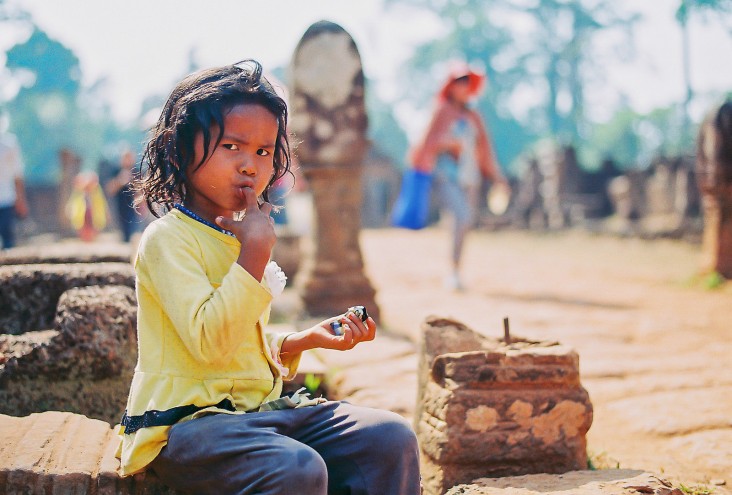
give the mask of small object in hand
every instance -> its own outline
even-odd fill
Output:
[[[353,313],[361,319],[364,323],[369,316],[364,306],[353,306],[348,308],[348,311]]]
[[[343,326],[340,321],[335,321],[330,323],[330,326],[332,331],[335,335],[339,336],[343,335],[344,331],[343,330]]]
[[[353,306],[348,308],[347,313],[353,313],[364,322],[369,316],[364,306]],[[338,336],[342,336],[344,332],[343,328],[343,324],[339,321],[334,321],[329,324],[333,333]]]

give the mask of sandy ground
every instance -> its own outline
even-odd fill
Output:
[[[466,248],[464,267],[466,290],[458,293],[447,290],[442,283],[448,271],[448,233],[439,226],[416,232],[397,229],[364,230],[360,239],[366,274],[374,287],[381,315],[380,337],[347,353],[334,352],[318,355],[329,369],[339,370],[342,391],[355,402],[392,409],[410,418],[415,403],[417,355],[421,324],[427,315],[450,316],[489,336],[503,336],[502,318],[509,317],[512,334],[538,340],[555,340],[574,347],[580,355],[581,379],[593,402],[594,420],[588,435],[588,452],[597,466],[651,471],[681,484],[714,486],[714,494],[729,494],[732,483],[732,282],[710,291],[698,274],[701,247],[681,241],[625,239],[579,232],[541,233],[506,231],[472,233]]]
[[[539,340],[556,340],[574,347],[580,355],[581,381],[590,394],[594,409],[594,421],[588,436],[588,451],[596,465],[648,470],[685,483],[716,485],[715,493],[727,493],[732,483],[732,282],[710,291],[698,274],[701,247],[681,241],[625,239],[584,233],[475,232],[468,240],[464,266],[466,290],[457,294],[444,288],[443,281],[448,270],[448,232],[436,227],[417,232],[394,229],[365,230],[360,237],[366,272],[376,290],[383,330],[419,343],[421,322],[430,314],[452,317],[483,333],[497,337],[503,334],[502,319],[509,317],[512,334]],[[395,361],[399,373],[408,374],[411,361]],[[384,380],[373,387],[399,387],[399,380]],[[365,360],[375,360],[373,353],[364,352]]]

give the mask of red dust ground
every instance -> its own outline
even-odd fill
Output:
[[[437,227],[417,232],[391,229],[365,230],[360,238],[367,274],[376,289],[384,329],[419,342],[421,321],[429,314],[452,317],[485,334],[501,337],[503,317],[509,317],[512,334],[533,339],[556,340],[579,351],[582,384],[589,391],[594,409],[594,421],[588,436],[588,449],[595,465],[648,470],[688,484],[718,485],[714,493],[726,493],[732,483],[732,281],[710,290],[699,275],[700,246],[681,241],[661,240],[654,241],[594,235],[582,232],[543,233],[478,231],[469,238],[465,260],[465,292],[453,293],[442,287],[449,261],[447,232]]]

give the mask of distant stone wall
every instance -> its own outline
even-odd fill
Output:
[[[509,209],[505,215],[514,227],[544,230],[554,230],[573,227],[582,227],[606,233],[647,238],[669,237],[698,240],[701,232],[700,201],[692,156],[655,157],[645,169],[634,168],[622,169],[613,161],[605,160],[598,171],[588,171],[580,165],[573,147],[549,142],[540,145],[523,156],[519,167],[521,174],[513,186],[513,195]]]

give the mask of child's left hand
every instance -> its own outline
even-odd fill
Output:
[[[318,348],[338,350],[349,350],[362,342],[374,340],[376,332],[376,324],[370,316],[365,321],[350,311],[339,316],[327,319],[308,329],[288,335],[283,342],[280,351],[280,355],[295,354],[308,350]],[[336,335],[331,328],[332,322],[341,322],[343,335]]]
[[[351,311],[337,317],[330,318],[311,328],[314,341],[318,343],[315,347],[338,350],[348,350],[353,348],[359,343],[374,340],[376,332],[376,325],[373,319],[369,317],[364,321]],[[340,322],[342,330],[342,335],[336,335],[330,325],[334,322]]]

